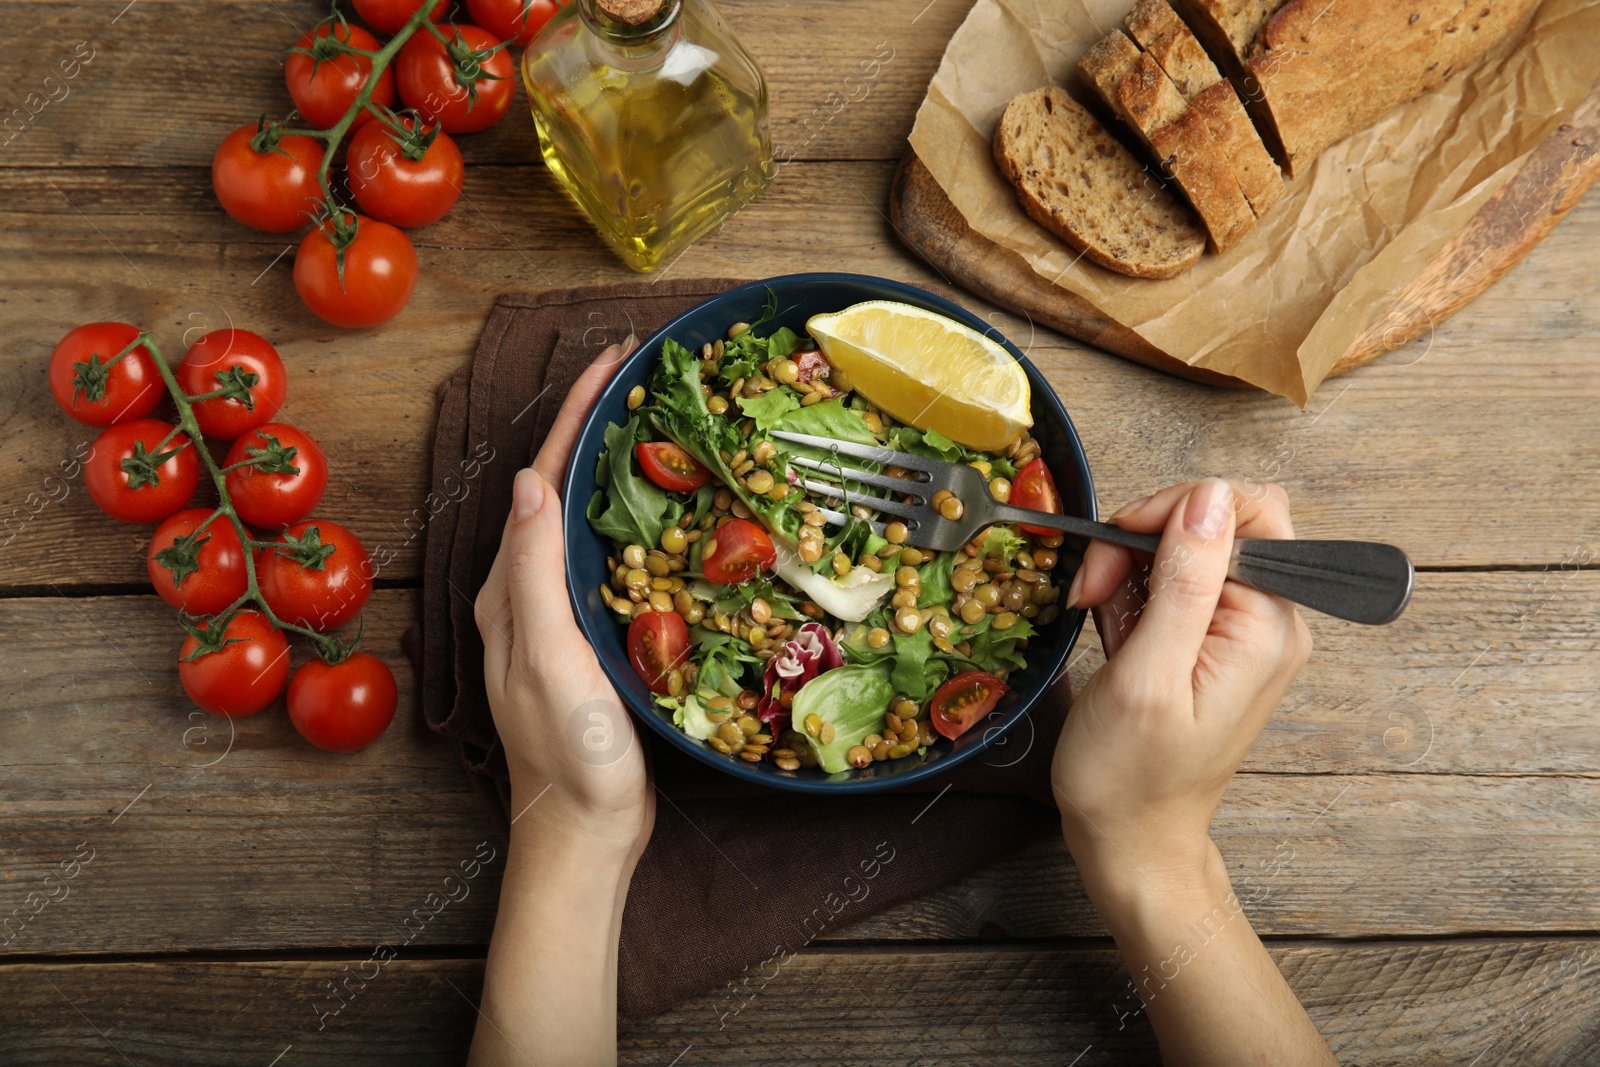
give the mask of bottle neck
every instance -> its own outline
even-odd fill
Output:
[[[632,25],[610,18],[602,8],[598,0],[576,0],[580,16],[586,26],[597,38],[618,49],[631,58],[641,58],[657,51],[675,40],[683,0],[664,0],[656,15],[638,25]]]

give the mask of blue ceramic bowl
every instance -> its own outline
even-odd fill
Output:
[[[811,767],[787,773],[768,761],[752,764],[718,752],[675,727],[631,667],[626,653],[626,629],[600,599],[599,587],[608,580],[606,559],[612,547],[589,527],[584,510],[597,489],[595,474],[606,425],[627,420],[626,394],[636,385],[645,384],[657,366],[664,340],[670,337],[692,350],[723,336],[732,323],[755,321],[772,299],[783,312],[763,329],[787,326],[801,334],[809,317],[871,300],[897,301],[935,311],[995,338],[1019,361],[1031,381],[1034,435],[1056,479],[1066,513],[1096,518],[1095,494],[1081,442],[1057,395],[1029,361],[986,322],[952,302],[908,284],[869,276],[837,273],[787,275],[731,289],[687,311],[642,344],[622,366],[599,397],[581,431],[563,488],[568,585],[577,622],[594,648],[607,675],[637,719],[667,743],[730,775],[781,789],[814,793],[869,792],[926,780],[991,748],[1023,717],[1061,671],[1084,623],[1083,610],[1065,611],[1030,642],[1027,670],[1010,675],[1010,689],[980,728],[975,727],[953,742],[942,739],[925,753],[830,775]],[[1066,579],[1074,563],[1073,541],[1067,541],[1057,573]],[[1008,766],[1017,755],[996,753],[991,761]]]

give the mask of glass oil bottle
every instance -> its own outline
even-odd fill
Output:
[[[653,271],[665,265],[767,187],[774,173],[767,113],[768,95],[762,72],[708,0],[570,0],[528,47],[521,64],[545,165],[626,264],[637,271]]]

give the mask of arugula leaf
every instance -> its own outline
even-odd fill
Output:
[[[761,663],[751,646],[741,638],[697,627],[692,632],[692,640],[700,654],[700,668],[697,686],[702,691],[714,691],[730,697],[736,696],[743,688],[740,681],[747,665]]]
[[[799,410],[801,406],[797,394],[792,390],[785,388],[775,388],[756,398],[740,398],[737,403],[744,414],[754,419],[757,431],[764,435],[779,427],[784,417],[791,412]]]
[[[604,432],[604,449],[595,473],[599,488],[589,503],[586,514],[595,533],[624,543],[655,546],[667,525],[669,513],[681,514],[682,505],[637,471],[634,446],[648,437],[642,420],[635,416],[625,425],[609,424]]]

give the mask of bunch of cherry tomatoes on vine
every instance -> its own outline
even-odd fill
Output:
[[[372,593],[376,568],[361,541],[341,524],[311,516],[328,486],[329,464],[317,442],[302,429],[274,420],[287,394],[287,371],[273,346],[255,333],[232,328],[209,332],[194,343],[176,368],[169,367],[152,338],[128,323],[96,322],[72,329],[55,347],[48,369],[52,395],[67,414],[89,426],[103,427],[83,463],[85,486],[94,503],[117,520],[158,525],[145,552],[148,576],[161,597],[178,610],[186,636],[178,657],[178,675],[187,695],[206,711],[229,717],[249,716],[269,706],[288,687],[288,715],[308,741],[330,751],[352,751],[374,742],[394,719],[397,685],[386,663],[332,633],[356,619]],[[317,655],[292,674],[287,633],[302,634]],[[220,498],[216,507],[191,507],[203,475]],[[171,395],[176,418],[152,418],[163,398]],[[207,447],[206,438],[228,444],[220,463]]]
[[[267,232],[288,233],[310,224],[294,260],[294,285],[307,307],[329,323],[346,327],[376,326],[400,313],[412,294],[419,269],[414,245],[402,229],[429,225],[446,215],[461,195],[465,164],[451,135],[488,129],[507,114],[516,88],[510,45],[525,46],[567,0],[464,0],[469,21],[444,21],[453,0],[352,0],[356,14],[387,41],[351,22],[337,9],[293,45],[284,62],[285,84],[304,128],[266,120],[236,129],[221,143],[213,159],[213,187],[224,209],[239,222]],[[352,209],[331,184],[332,163],[348,135],[343,168]]]

